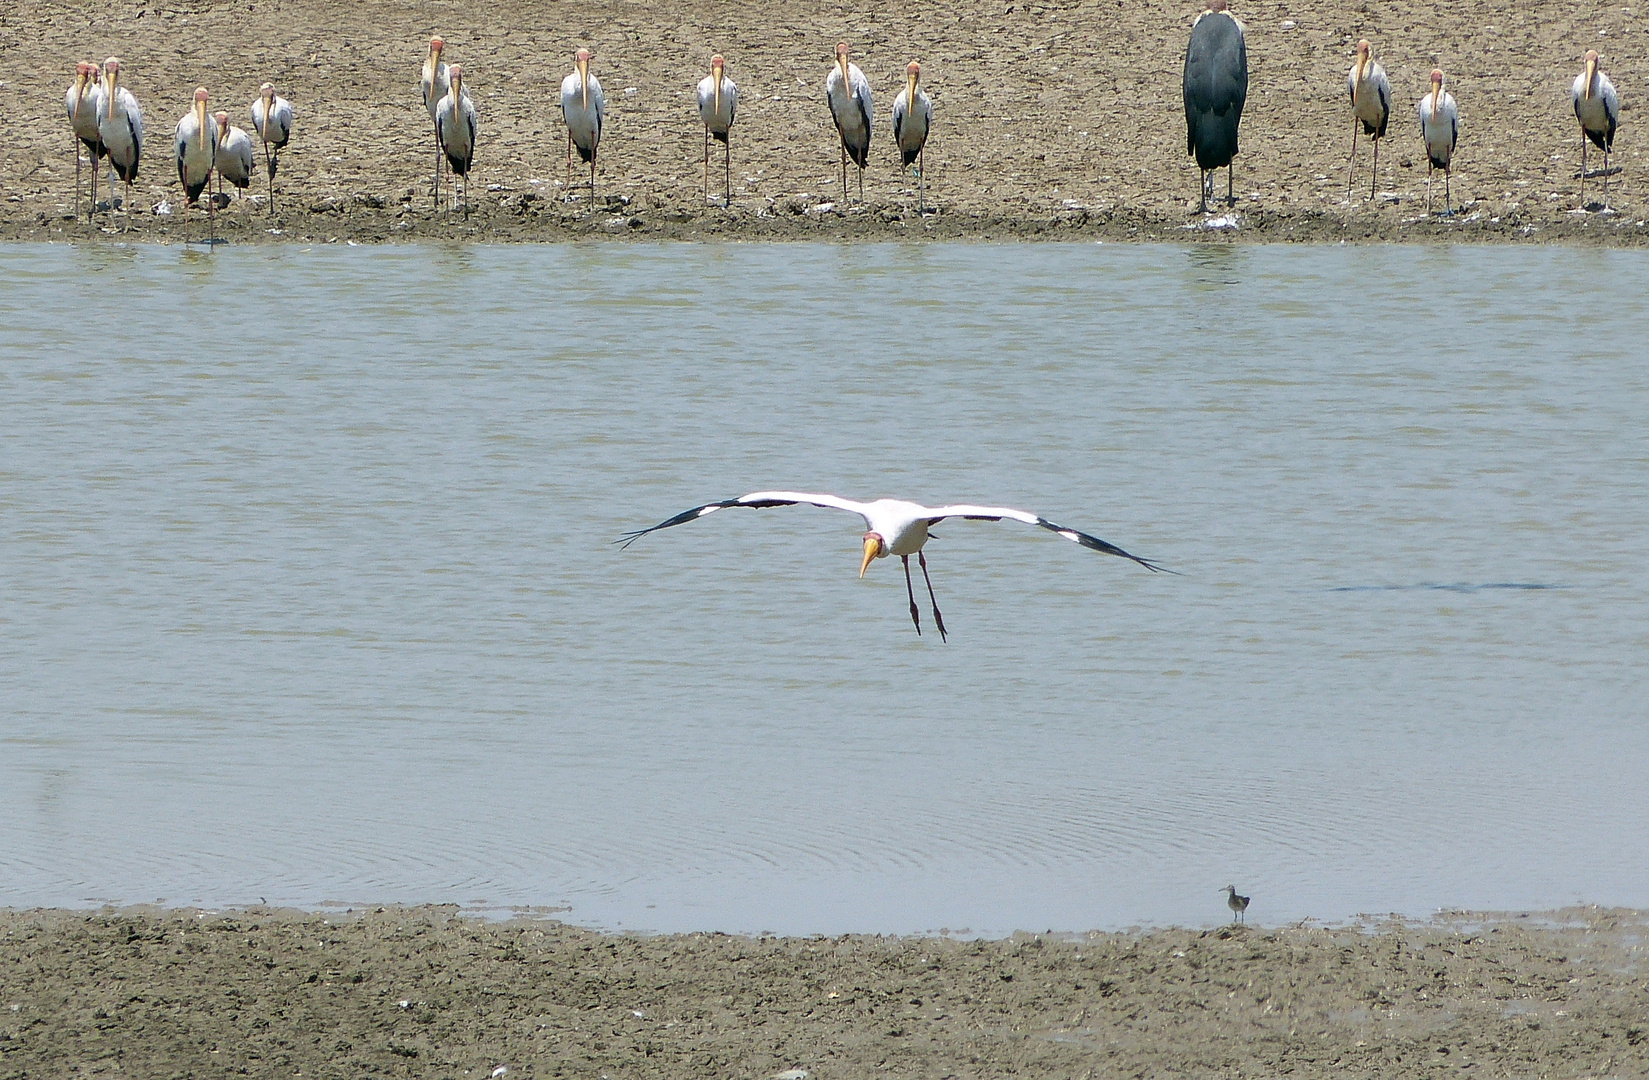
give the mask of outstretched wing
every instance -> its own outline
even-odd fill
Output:
[[[930,526],[948,517],[997,521],[1005,518],[1044,528],[1089,549],[1131,560],[1150,570],[1177,573],[1146,559],[1134,555],[1098,537],[1065,527],[1034,514],[1017,509],[968,505],[952,505],[932,508],[932,516],[927,519]]]
[[[739,507],[756,509],[801,504],[844,510],[866,517],[864,504],[827,494],[778,491],[764,491],[752,493],[736,498],[701,505],[683,512],[652,527],[625,533],[616,542],[625,548],[646,534],[686,523],[725,508]]]

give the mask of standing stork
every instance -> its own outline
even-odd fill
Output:
[[[1582,162],[1580,175],[1581,203],[1584,209],[1584,183],[1587,173],[1587,145],[1588,139],[1604,152],[1604,207],[1608,205],[1609,156],[1618,123],[1619,103],[1615,89],[1599,65],[1599,53],[1589,49],[1585,55],[1583,72],[1575,79],[1572,90],[1572,105],[1582,132]]]
[[[1244,27],[1227,9],[1226,0],[1208,0],[1208,9],[1197,17],[1192,28],[1183,70],[1183,97],[1188,130],[1188,154],[1194,154],[1201,174],[1200,209],[1205,214],[1212,189],[1212,171],[1222,166],[1228,169],[1228,206],[1235,203],[1230,163],[1238,151],[1238,129],[1247,94],[1248,76]]]
[[[905,572],[910,614],[919,636],[922,630],[908,563],[910,555],[916,554],[927,585],[935,623],[943,642],[948,636],[935,600],[922,549],[930,537],[929,528],[948,517],[996,521],[1006,518],[1040,527],[1089,549],[1129,559],[1154,572],[1165,569],[1151,561],[1133,555],[1097,537],[1061,526],[1037,515],[1010,508],[967,505],[928,507],[900,500],[882,499],[864,504],[832,495],[783,491],[764,491],[694,507],[651,527],[626,533],[616,541],[626,548],[644,535],[695,520],[724,508],[737,507],[758,509],[803,504],[847,511],[861,516],[868,530],[863,534],[863,556],[859,575],[861,579],[874,559],[895,555],[901,557]]]
[[[844,200],[848,198],[847,177],[847,163],[850,158],[858,166],[859,196],[863,201],[863,173],[867,165],[874,111],[870,86],[860,69],[849,61],[847,43],[838,43],[835,52],[835,65],[826,80],[826,98],[841,142],[841,170]]]
[[[243,194],[250,184],[254,160],[252,141],[248,133],[239,127],[229,124],[228,112],[220,111],[215,114],[218,136],[214,157],[214,166],[219,182],[218,187],[221,194],[223,181],[227,181]]]
[[[1358,128],[1370,137],[1373,147],[1373,160],[1370,199],[1374,199],[1377,182],[1378,153],[1379,141],[1385,137],[1390,110],[1390,86],[1382,66],[1372,58],[1370,43],[1365,39],[1358,41],[1356,49],[1357,58],[1347,77],[1353,115],[1353,141],[1348,172],[1347,198],[1350,197],[1355,160]]]
[[[104,92],[96,107],[99,137],[113,171],[109,179],[111,210],[115,205],[113,190],[114,175],[118,174],[124,184],[125,197],[120,204],[128,214],[131,184],[137,178],[142,148],[142,121],[141,110],[134,96],[119,84],[120,60],[110,56],[103,66]]]
[[[725,62],[721,55],[713,55],[711,59],[711,73],[697,85],[697,99],[699,114],[705,129],[704,152],[704,197],[708,203],[708,166],[711,138],[724,144],[724,208],[730,207],[730,130],[735,118],[737,99],[737,86],[725,74]]]
[[[439,187],[441,164],[443,153],[436,124],[436,115],[439,104],[447,95],[449,90],[448,66],[441,60],[445,42],[440,36],[433,36],[430,41],[427,55],[423,63],[420,84],[423,101],[431,120],[436,143],[435,174],[433,196],[434,204],[439,207]]]
[[[196,204],[202,191],[206,189],[214,170],[218,134],[217,121],[207,113],[208,91],[203,87],[194,90],[192,108],[178,122],[175,130],[174,143],[179,181],[185,192],[184,215],[186,219],[188,205]],[[215,199],[208,196],[209,243],[215,242]]]
[[[575,69],[561,83],[561,105],[568,136],[567,161],[567,188],[571,188],[572,149],[576,146],[582,161],[590,164],[590,182],[592,207],[596,191],[596,158],[604,120],[604,98],[599,80],[589,70],[591,54],[587,48],[579,48],[575,55]]]
[[[1458,126],[1458,110],[1455,98],[1443,89],[1444,75],[1440,69],[1434,69],[1430,76],[1431,91],[1420,100],[1418,110],[1422,136],[1428,159],[1427,188],[1427,213],[1431,213],[1431,182],[1433,169],[1442,169],[1445,173],[1445,215],[1452,213],[1449,186],[1452,156],[1457,142]]]
[[[437,133],[451,173],[463,180],[463,205],[467,218],[467,176],[472,166],[477,130],[477,114],[470,97],[464,89],[462,67],[454,63],[450,69],[449,94],[438,104],[436,120]],[[454,202],[460,197],[455,193]]]
[[[292,105],[285,99],[278,96],[272,83],[266,82],[260,87],[258,99],[251,104],[252,121],[264,147],[269,187],[269,201],[271,214],[274,206],[272,182],[277,170],[279,151],[287,145],[292,130],[293,116]]]
[[[925,212],[925,143],[929,133],[932,111],[931,101],[928,95],[918,87],[921,66],[913,59],[906,68],[906,86],[895,99],[892,110],[892,123],[895,140],[901,155],[901,168],[905,171],[916,160],[919,183],[919,213]]]
[[[80,61],[76,66],[76,79],[68,89],[65,100],[68,118],[73,131],[76,163],[75,214],[78,221],[78,209],[81,192],[82,174],[80,148],[83,143],[92,162],[91,209],[95,210],[97,183],[103,150],[97,122],[98,103],[103,91],[99,85],[96,65]],[[88,221],[92,215],[89,209]]]

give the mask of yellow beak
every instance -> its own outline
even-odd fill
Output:
[[[914,114],[916,95],[917,75],[907,73],[907,108]]]
[[[864,553],[859,576],[862,579],[868,567],[874,558],[876,558],[881,548],[881,540],[875,537],[867,537],[864,541]]]
[[[720,85],[722,77],[722,68],[718,66],[712,69],[713,87],[713,115],[719,115],[720,97]]]
[[[195,104],[195,113],[199,132],[198,139],[199,145],[203,150],[208,144],[207,133],[205,125],[206,121],[206,108],[205,103],[197,100]]]
[[[582,105],[585,110],[589,109],[588,62],[580,60],[578,64],[581,85]]]
[[[1592,88],[1595,78],[1595,74],[1597,67],[1597,61],[1588,61],[1586,65],[1585,76],[1585,84],[1581,95],[1583,100],[1589,100],[1592,95]]]

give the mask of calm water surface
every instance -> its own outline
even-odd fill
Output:
[[[1649,907],[1649,588],[1649,320],[1649,254],[1541,248],[671,245],[528,247],[0,248],[0,905],[458,902],[479,907],[562,906],[582,924],[645,929],[972,931],[1219,922],[1227,881],[1252,894],[1258,921],[1590,901]],[[1012,523],[947,522],[927,551],[950,642],[912,632],[896,561],[858,577],[860,522],[831,510],[729,511],[617,550],[611,539],[697,503],[766,487],[1021,505],[1183,571],[1160,576]],[[1607,276],[1616,302],[1586,290]]]

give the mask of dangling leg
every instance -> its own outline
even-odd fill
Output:
[[[1355,117],[1353,123],[1353,141],[1350,159],[1348,166],[1347,199],[1350,198],[1353,179],[1359,122]]]
[[[902,557],[907,583],[907,594],[909,598],[909,610],[919,637],[921,632],[919,617],[919,610],[914,599],[913,587],[909,571],[908,560],[908,555]]]
[[[922,570],[930,597],[935,622],[943,642],[947,639],[946,631],[934,595],[925,561],[925,556],[919,549],[918,553],[919,563]]]

